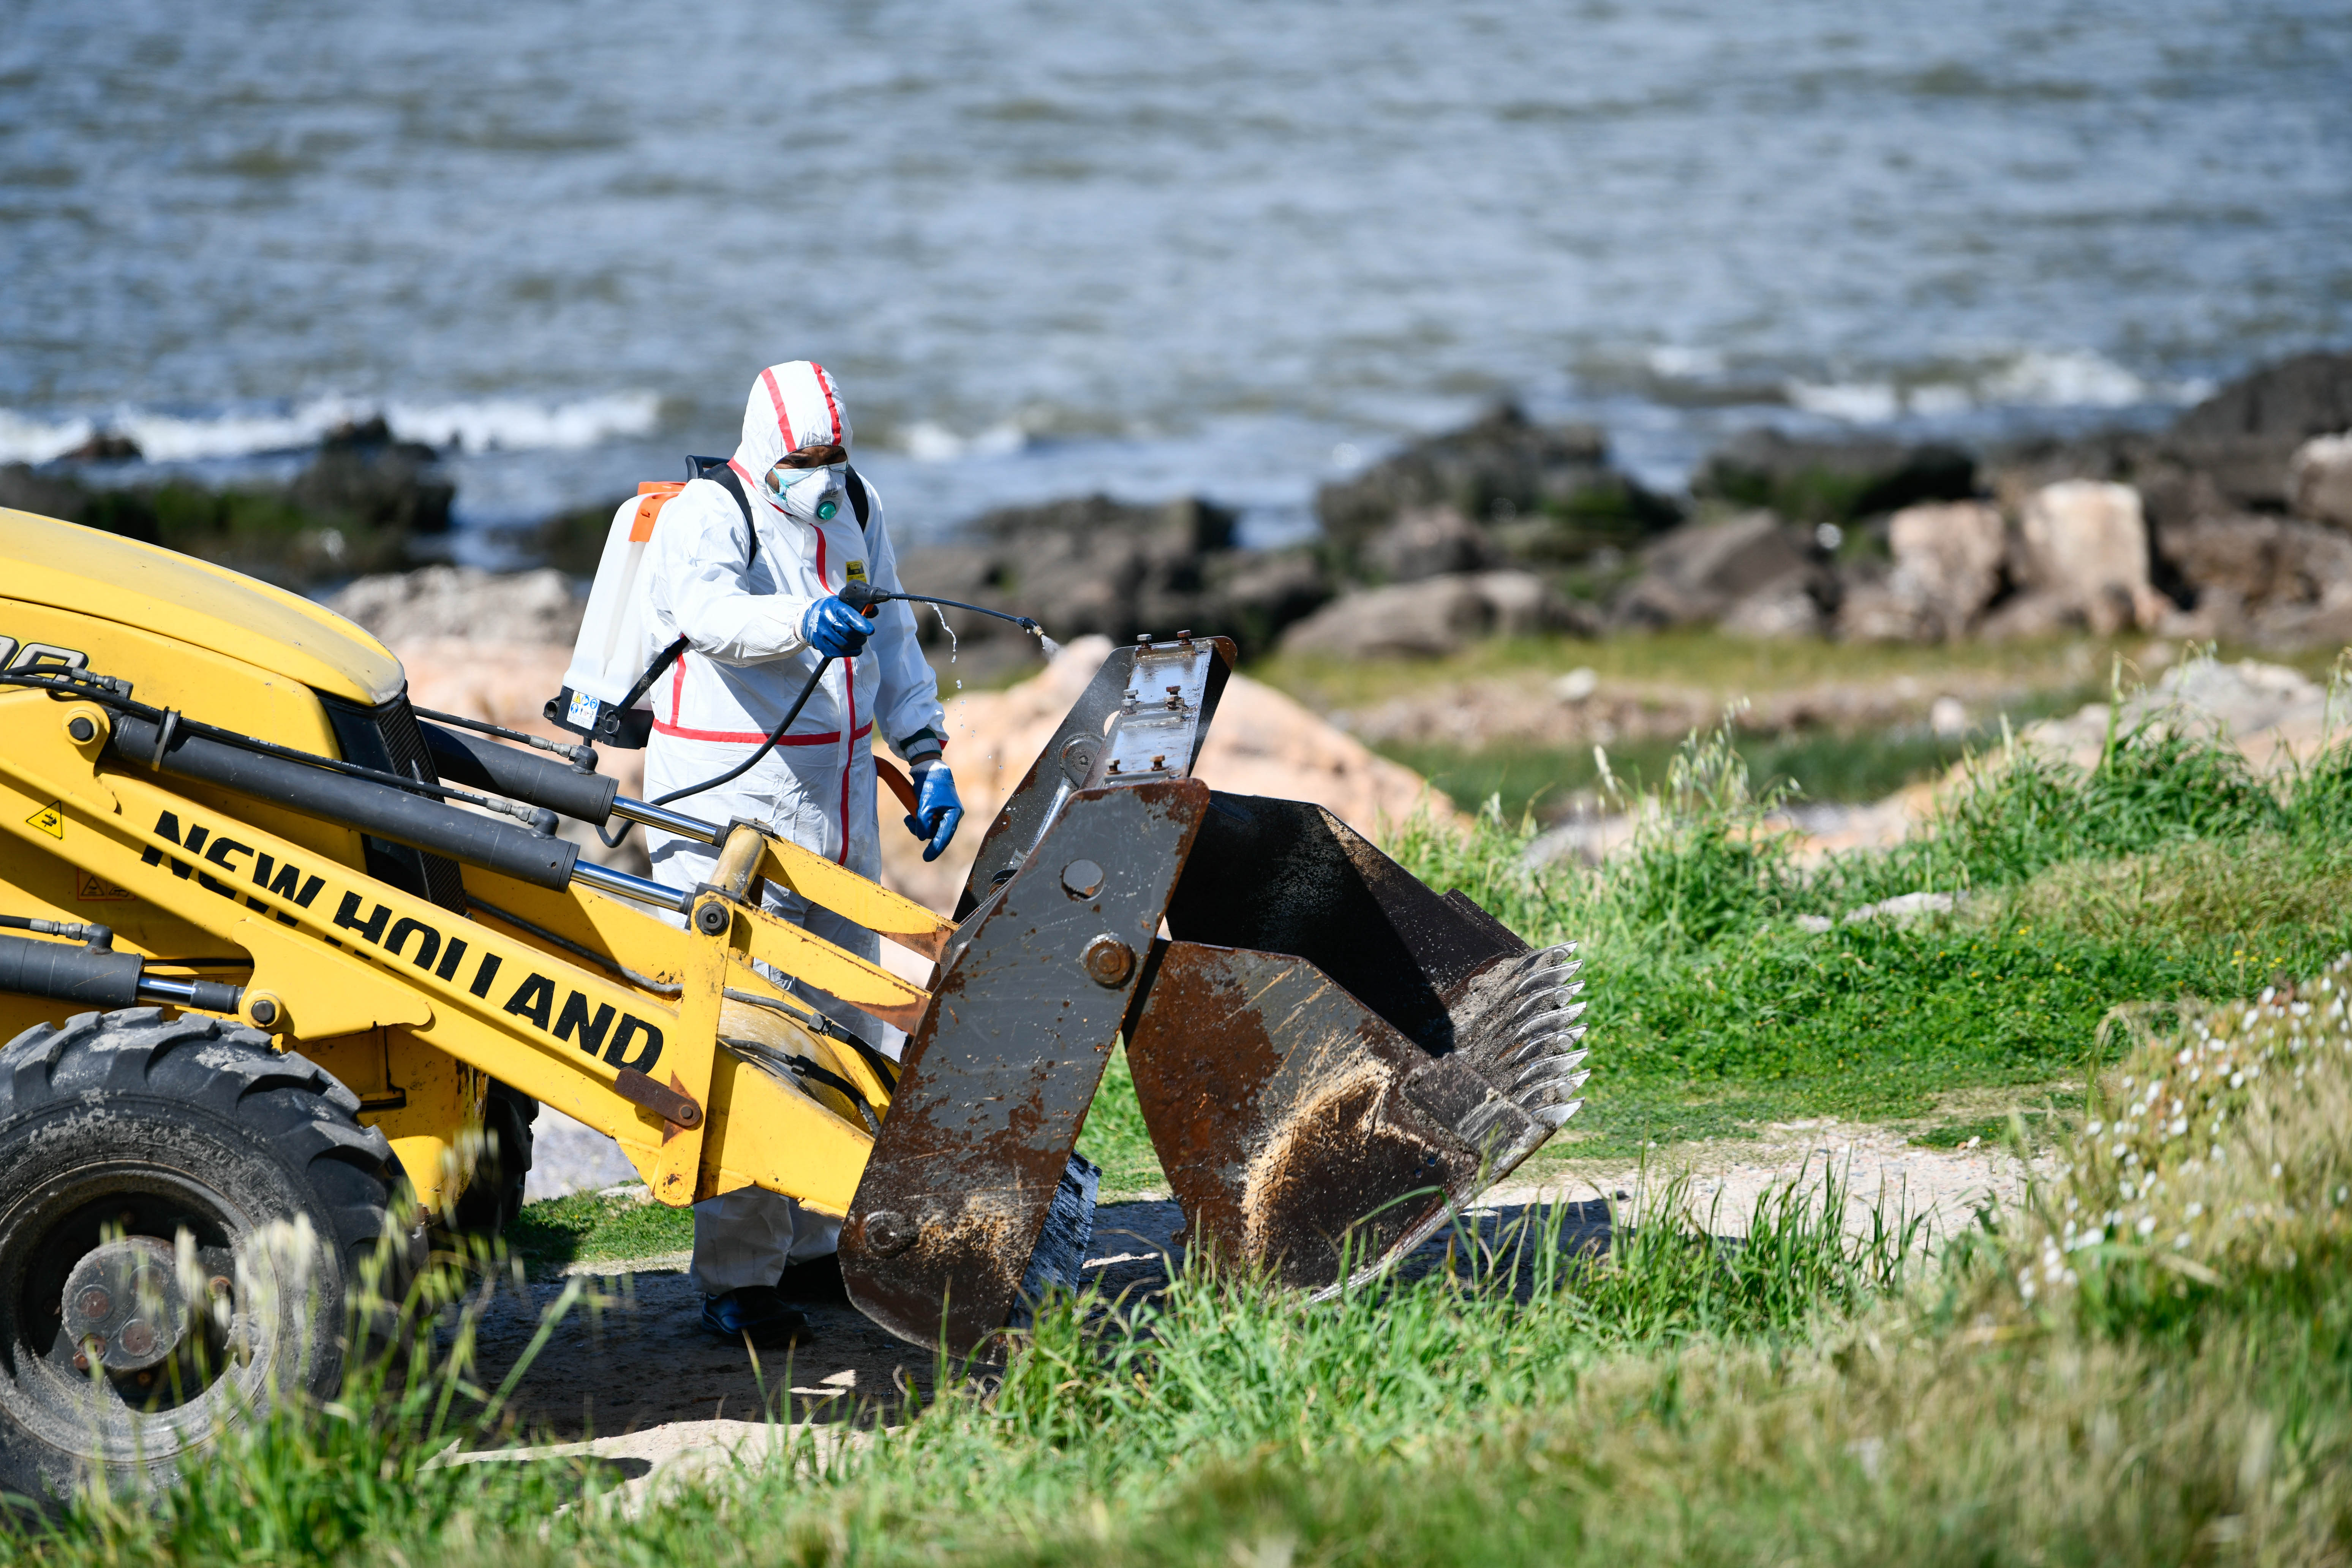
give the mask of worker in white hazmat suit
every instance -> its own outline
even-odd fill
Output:
[[[744,499],[713,479],[692,481],[664,509],[646,562],[648,600],[660,646],[682,637],[687,648],[654,685],[645,794],[654,800],[727,773],[752,754],[783,717],[826,655],[835,660],[779,744],[743,775],[677,802],[677,808],[708,821],[752,820],[870,879],[880,864],[872,738],[877,733],[914,776],[919,808],[906,821],[935,859],[963,816],[943,753],[944,723],[935,675],[922,658],[909,605],[889,601],[870,620],[835,595],[853,581],[892,592],[901,588],[879,498],[846,465],[851,429],[839,388],[821,365],[798,360],[765,369],[751,389],[730,471]],[[692,1279],[706,1297],[705,1325],[723,1336],[773,1346],[801,1336],[807,1323],[776,1288],[788,1264],[835,1253],[840,1223],[762,1189],[746,1188],[696,1205]],[[767,908],[845,951],[878,960],[877,936],[769,883]],[[717,855],[712,846],[648,830],[654,878],[682,889],[710,880]],[[803,990],[818,1009],[894,1058],[904,1037],[861,1011]]]

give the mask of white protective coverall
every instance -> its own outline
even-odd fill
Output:
[[[739,766],[785,714],[822,658],[802,636],[811,604],[859,578],[882,590],[901,588],[880,500],[872,490],[863,528],[845,492],[830,521],[792,515],[762,483],[783,456],[807,444],[849,444],[850,426],[839,389],[821,365],[800,360],[770,367],[751,388],[732,468],[751,503],[756,556],[737,500],[716,480],[694,480],[663,508],[646,566],[658,647],[682,635],[689,646],[651,693],[655,719],[646,758],[645,794],[651,800]],[[909,763],[937,759],[945,731],[936,677],[922,657],[909,605],[884,604],[862,655],[831,666],[782,742],[742,777],[677,803],[677,809],[712,822],[751,819],[871,879],[880,865],[872,734]],[[746,1188],[696,1205],[693,1280],[707,1296],[775,1283],[787,1262],[835,1252],[840,1223],[762,1189]],[[878,937],[770,884],[767,908],[848,952],[878,959]],[[646,830],[654,878],[687,889],[709,879],[717,854],[709,845]],[[895,1058],[904,1037],[869,1016],[803,988],[821,1010]]]

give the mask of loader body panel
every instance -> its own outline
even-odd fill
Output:
[[[99,531],[17,510],[0,509],[0,557],[9,560],[8,597],[65,612],[78,620],[107,623],[107,630],[96,634],[112,651],[117,627],[146,632],[269,671],[296,686],[372,706],[397,697],[405,681],[398,661],[380,642],[353,624],[301,596],[186,555]]]

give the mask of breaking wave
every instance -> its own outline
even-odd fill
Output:
[[[278,409],[247,409],[193,416],[124,405],[106,414],[41,416],[0,407],[0,462],[44,463],[76,450],[102,432],[128,437],[149,463],[188,462],[240,458],[310,447],[338,427],[382,415],[395,437],[467,451],[578,450],[612,439],[650,435],[659,420],[660,399],[651,392],[627,391],[555,404],[516,398],[415,404],[328,395]]]
[[[2151,382],[2094,352],[2031,350],[1989,357],[1974,364],[1940,366],[1934,372],[1908,377],[1818,383],[1791,378],[1782,386],[1789,404],[1806,412],[1854,423],[1879,423],[1907,416],[1933,418],[1958,415],[1979,408],[2123,408],[2150,405],[2184,405],[2199,401],[2212,390],[2210,382]]]

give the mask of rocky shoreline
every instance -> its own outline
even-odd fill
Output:
[[[993,510],[971,521],[953,542],[906,549],[901,574],[926,591],[1040,618],[1057,638],[1199,631],[1233,636],[1251,656],[1277,648],[1335,659],[1440,657],[1490,636],[1604,636],[1701,626],[1742,637],[1921,643],[2135,632],[2290,652],[2352,641],[2352,353],[2311,353],[2252,372],[2183,414],[2167,429],[2023,442],[1981,451],[1871,433],[1806,440],[1759,428],[1735,437],[1702,463],[1686,499],[1652,492],[1615,466],[1599,428],[1539,423],[1504,405],[1462,428],[1422,438],[1317,494],[1320,539],[1286,551],[1241,549],[1233,513],[1196,496],[1145,506],[1094,496]],[[44,468],[0,467],[0,502],[171,545],[298,588],[413,567],[447,529],[454,489],[430,448],[393,439],[381,419],[337,431],[286,485],[213,492],[182,480],[138,489],[91,483],[91,467],[137,455],[105,438]],[[1003,622],[953,611],[924,624],[928,642],[954,645],[964,673],[983,679],[1029,657]],[[590,571],[609,507],[550,519],[528,537],[556,573]],[[530,642],[568,614],[552,574],[532,589]]]

